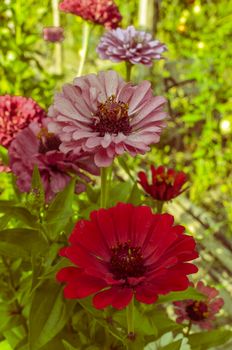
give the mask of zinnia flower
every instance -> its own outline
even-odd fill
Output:
[[[52,26],[50,27],[44,27],[43,30],[43,37],[45,41],[54,42],[60,42],[64,40],[64,29],[61,27]]]
[[[196,289],[201,293],[206,296],[206,300],[203,301],[189,300],[174,302],[175,308],[175,312],[178,317],[176,321],[179,323],[181,323],[186,320],[187,320],[203,329],[211,329],[213,325],[212,321],[215,320],[215,316],[224,305],[224,300],[218,297],[219,293],[215,288],[210,287],[206,285],[200,280],[197,284]]]
[[[135,86],[122,80],[115,71],[107,71],[76,78],[73,83],[64,85],[62,93],[56,95],[53,106],[49,110],[49,114],[51,121],[48,126],[50,132],[58,134],[62,142],[60,148],[63,152],[67,152],[71,150],[78,152],[82,150],[94,153],[94,159],[97,166],[104,167],[110,165],[116,156],[127,152],[134,156],[138,153],[143,154],[149,150],[149,145],[159,142],[160,134],[165,125],[163,121],[167,114],[162,110],[165,103],[164,97],[152,95],[151,84],[147,81],[143,81],[139,85]]]
[[[138,31],[132,26],[127,27],[129,28],[123,29],[119,28],[110,31],[103,35],[97,48],[97,51],[101,59],[108,59],[114,62],[126,61],[132,64],[143,64],[151,67],[153,60],[158,60],[162,58],[161,54],[166,50],[166,46],[159,41],[153,39],[151,34],[143,31]]]
[[[190,285],[187,275],[197,272],[196,266],[189,262],[199,256],[195,250],[195,242],[193,238],[184,234],[184,227],[179,225],[174,226],[174,217],[168,214],[153,214],[150,208],[146,206],[140,206],[136,207],[130,204],[119,203],[117,206],[92,212],[90,216],[90,221],[82,220],[77,223],[69,239],[70,246],[63,248],[59,254],[68,258],[75,266],[66,267],[60,270],[57,275],[58,281],[66,283],[63,294],[67,298],[84,298],[94,294],[93,303],[96,308],[101,309],[111,305],[119,310],[125,307],[130,303],[133,296],[140,302],[148,304],[155,302],[159,294],[165,294],[171,291],[179,291],[184,290]]]
[[[42,179],[46,195],[46,200],[49,201],[68,184],[71,179],[70,173],[80,176],[84,181],[89,181],[89,178],[79,170],[83,169],[93,174],[98,174],[98,170],[90,156],[84,153],[75,155],[71,152],[64,154],[59,151],[60,140],[56,135],[48,133],[45,126],[41,127],[36,123],[31,123],[29,126],[20,132],[12,143],[9,149],[10,165],[12,171],[17,177],[17,185],[22,192],[29,192],[31,188],[31,180],[34,166],[37,165]],[[85,187],[83,184],[79,183],[77,190],[79,191],[83,191]]]
[[[153,199],[161,201],[168,201],[178,196],[184,191],[183,186],[187,182],[187,177],[185,173],[181,171],[177,172],[173,169],[168,169],[163,166],[160,166],[156,168],[153,166],[151,166],[151,171],[152,179],[151,184],[149,184],[148,177],[146,173],[141,171],[138,175],[140,180],[139,182],[143,188]]]
[[[122,18],[117,6],[116,5],[113,0],[63,0],[59,6],[60,10],[69,13],[79,16],[88,21],[105,26],[107,28],[116,28],[119,24]]]
[[[0,144],[8,148],[10,144],[18,132],[19,131],[29,125],[30,122],[35,121],[40,122],[46,115],[45,111],[36,103],[33,99],[20,96],[3,95],[5,96],[0,96]]]

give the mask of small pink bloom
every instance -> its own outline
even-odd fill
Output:
[[[60,149],[66,153],[70,151],[79,152],[80,150],[87,151],[93,154],[95,163],[98,167],[106,167],[110,165],[115,157],[126,152],[133,156],[137,154],[144,154],[150,149],[149,145],[159,142],[161,130],[165,127],[164,118],[167,116],[163,109],[166,101],[164,97],[160,96],[153,96],[150,82],[144,81],[139,84],[134,86],[130,83],[126,83],[115,71],[107,71],[76,78],[73,83],[64,85],[62,93],[56,94],[54,103],[49,110],[50,122],[48,126],[49,131],[59,135],[61,142]]]
[[[0,144],[8,148],[10,144],[20,130],[28,126],[30,122],[35,121],[41,122],[46,115],[46,113],[33,99],[20,96],[2,95],[4,96],[0,96]]]
[[[47,133],[46,122],[44,121],[42,129],[37,123],[32,123],[18,134],[12,143],[9,149],[10,165],[12,172],[17,176],[17,185],[22,192],[29,192],[31,188],[31,179],[33,171],[35,165],[37,165],[42,179],[46,195],[46,200],[49,201],[68,184],[71,179],[70,173],[77,175],[85,181],[89,182],[89,177],[81,172],[82,169],[96,175],[98,173],[98,169],[89,155],[84,153],[74,155],[71,151],[65,154],[59,151],[60,141],[56,135]],[[83,191],[86,187],[80,182],[77,188],[78,192]]]
[[[52,27],[44,27],[43,30],[43,37],[45,41],[54,42],[60,42],[64,40],[64,29],[61,27],[55,27],[50,26]]]
[[[224,304],[224,300],[218,297],[219,293],[215,288],[207,286],[200,280],[197,284],[196,289],[201,293],[207,297],[204,301],[189,300],[174,302],[176,315],[178,316],[176,320],[179,324],[186,320],[190,321],[194,324],[197,324],[200,328],[205,329],[211,329],[213,326],[213,321],[215,318],[215,314],[217,314]]]
[[[116,5],[113,0],[63,0],[59,6],[60,10],[69,13],[79,16],[88,21],[105,26],[107,28],[116,28],[119,24],[122,18],[117,6]]]
[[[3,163],[1,159],[0,160],[0,174],[2,172],[9,173],[11,171],[10,168],[10,167]]]
[[[127,27],[129,28],[123,29],[119,28],[110,31],[103,35],[97,48],[97,51],[101,59],[108,59],[114,62],[128,61],[132,64],[143,64],[151,67],[153,60],[158,60],[162,58],[162,53],[167,50],[165,45],[158,40],[154,40],[151,34],[143,31],[138,31],[132,26]]]

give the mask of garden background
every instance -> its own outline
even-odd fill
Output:
[[[201,277],[218,288],[225,301],[224,312],[219,325],[231,325],[232,321],[232,198],[232,66],[232,47],[231,43],[232,27],[232,0],[195,0],[117,0],[123,18],[122,25],[132,24],[139,28],[146,29],[167,46],[168,50],[164,55],[165,59],[154,63],[152,68],[137,66],[132,73],[132,79],[135,83],[144,79],[151,80],[155,95],[164,95],[168,100],[169,119],[168,126],[162,135],[160,143],[147,155],[127,159],[131,176],[136,177],[135,170],[142,169],[146,164],[167,165],[186,172],[190,179],[188,191],[169,205],[168,210],[174,212],[177,217],[199,241],[201,261]],[[81,54],[83,20],[79,17],[58,12],[56,1],[12,0],[0,0],[0,95],[9,94],[33,97],[45,110],[52,102],[54,93],[65,82],[71,81],[77,72]],[[100,60],[95,50],[100,37],[104,31],[103,27],[97,26],[91,33],[84,74],[96,72],[113,68],[123,76],[125,72],[124,64],[114,64],[109,61]],[[61,25],[65,30],[65,40],[61,43],[50,43],[43,40],[42,32],[44,26]],[[11,200],[10,174],[1,174],[0,191],[2,200]],[[232,341],[219,349],[229,350],[232,348]],[[0,350],[9,350],[5,342],[0,344]],[[123,200],[123,185],[114,190],[121,191]],[[127,177],[119,172],[118,177]],[[2,313],[0,323],[4,322]]]

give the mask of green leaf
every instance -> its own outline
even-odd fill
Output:
[[[131,203],[135,205],[140,205],[141,203],[141,192],[139,188],[138,187],[137,183],[135,182],[132,188],[131,192],[127,201],[129,203]]]
[[[188,336],[190,345],[192,350],[205,350],[210,348],[213,347],[215,348],[221,345],[226,343],[228,340],[232,338],[232,332],[231,330],[227,330],[217,329],[218,330],[214,330],[205,332],[199,332]]]
[[[165,350],[180,350],[181,348],[182,343],[182,339],[175,341],[170,344],[167,345],[159,349],[162,350],[160,349]]]
[[[130,193],[132,188],[132,183],[128,181],[129,182],[119,182],[115,184],[111,188],[110,190],[108,202],[109,206],[111,206],[115,205],[119,202],[127,202],[128,197],[128,193]]]
[[[190,299],[197,300],[201,300],[205,299],[205,296],[192,287],[189,287],[187,290],[179,292],[173,292],[163,296],[160,296],[157,302],[157,304],[171,302],[176,301],[180,301]]]
[[[6,214],[12,218],[14,218],[18,219],[25,224],[30,227],[34,227],[38,226],[36,224],[37,219],[36,216],[32,215],[26,208],[13,205],[8,203],[8,201],[4,202],[5,201],[1,201],[0,204],[0,212]]]
[[[31,183],[31,191],[38,191],[40,198],[43,202],[43,204],[45,200],[45,196],[44,189],[42,181],[39,170],[37,165],[35,165],[33,171]]]
[[[70,316],[74,306],[76,302],[64,300],[63,295],[62,286],[55,282],[51,280],[44,283],[34,291],[29,317],[29,350],[35,350],[39,349],[53,339],[62,329],[65,325]]]
[[[76,350],[76,347],[74,347],[69,343],[65,340],[62,340],[62,342],[65,348],[65,350]]]
[[[51,239],[55,239],[57,236],[57,234],[61,232],[67,224],[72,214],[72,204],[74,196],[75,179],[73,179],[62,192],[58,193],[54,200],[51,203],[48,208],[46,218],[47,222],[48,234]]]
[[[22,228],[17,228],[13,229],[7,229],[0,232],[0,253],[11,256],[15,257],[19,257],[28,258],[33,254],[37,254],[42,252],[47,249],[47,244],[43,237],[40,235],[39,231],[30,229]]]

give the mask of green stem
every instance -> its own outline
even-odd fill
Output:
[[[190,319],[188,326],[188,327],[184,335],[187,336],[188,336],[191,330],[192,324],[192,323]]]
[[[162,211],[164,203],[163,201],[157,201],[156,204],[156,213],[158,214],[162,214]]]
[[[107,184],[108,176],[108,168],[101,168],[101,189],[100,206],[102,208],[106,208],[107,206],[107,201],[108,183]]]
[[[126,62],[126,80],[128,83],[131,79],[131,73],[133,66],[134,65],[129,62]]]
[[[134,297],[133,297],[130,303],[127,307],[126,309],[127,315],[127,325],[128,335],[130,336],[134,334]]]
[[[55,44],[54,42],[54,66],[55,72],[57,75],[61,75],[62,73],[62,45],[60,42],[56,42]],[[52,0],[53,19],[53,24],[55,27],[59,27],[60,25],[60,14],[58,6],[59,6],[59,1],[57,0]]]
[[[82,75],[83,69],[87,54],[89,38],[90,30],[90,26],[88,22],[86,21],[85,20],[83,27],[82,47],[81,53],[81,57],[78,71],[77,75],[78,77]]]

